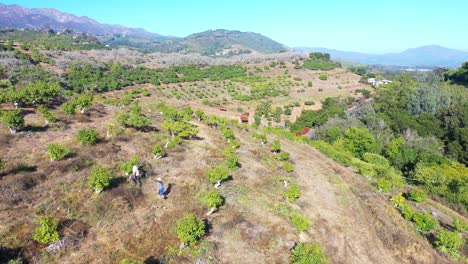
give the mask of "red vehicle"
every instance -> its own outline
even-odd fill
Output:
[[[242,114],[240,118],[240,119],[242,123],[248,123],[249,121],[249,114],[250,113],[246,112]]]

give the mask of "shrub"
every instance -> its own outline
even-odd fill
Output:
[[[281,151],[281,145],[279,140],[274,140],[272,144],[271,149],[272,152],[276,153]]]
[[[452,232],[441,229],[436,234],[436,239],[435,244],[439,250],[447,254],[451,257],[456,259],[460,257],[460,253],[459,250],[463,244],[464,242],[463,240],[457,232]]]
[[[308,106],[313,105],[315,105],[315,102],[313,101],[305,101],[305,103],[304,104]]]
[[[47,122],[55,123],[57,120],[55,116],[46,106],[42,105],[39,105],[37,109],[38,111],[44,118]]]
[[[299,242],[294,248],[290,257],[290,264],[325,264],[329,263],[329,259],[325,257],[324,251],[322,247],[316,243],[307,243]]]
[[[292,109],[288,108],[284,110],[284,114],[288,116],[290,116],[292,113]]]
[[[239,160],[239,157],[237,155],[230,152],[226,153],[225,152],[226,162],[226,166],[231,170],[237,169]]]
[[[409,221],[413,219],[413,217],[415,214],[416,213],[414,209],[408,204],[404,203],[400,208],[400,210],[405,219]]]
[[[307,84],[308,87],[313,87],[313,84],[310,80]]]
[[[392,184],[389,180],[382,178],[381,178],[377,180],[376,185],[377,189],[383,192],[389,192],[392,188]]]
[[[99,134],[96,130],[90,129],[83,129],[79,131],[76,138],[77,140],[81,145],[88,146],[96,144]]]
[[[356,127],[351,127],[345,131],[344,146],[348,150],[356,157],[363,158],[364,153],[369,152],[375,148],[375,141],[373,136],[368,129],[363,129]]]
[[[100,192],[110,185],[110,179],[111,175],[109,170],[101,166],[97,165],[92,168],[91,171],[90,175],[88,176],[89,186],[90,188],[95,190],[98,194]]]
[[[220,182],[229,178],[229,170],[226,166],[222,165],[220,165],[213,168],[208,171],[208,179],[210,183],[215,183]]]
[[[129,159],[129,160],[125,162],[120,165],[120,170],[125,173],[127,174],[131,174],[133,171],[133,166],[136,165],[138,166],[140,164],[139,159],[137,156],[134,156]]]
[[[230,143],[230,148],[233,149],[237,149],[241,146],[240,145],[239,141],[238,141],[234,139],[235,140],[231,140]]]
[[[297,213],[293,213],[290,217],[290,221],[291,223],[298,232],[308,231],[310,228],[309,220],[301,215]]]
[[[71,154],[72,152],[71,150],[59,144],[49,144],[47,148],[47,150],[49,154],[51,160],[59,160],[64,158]]]
[[[209,208],[219,208],[224,203],[224,199],[220,194],[220,193],[216,188],[205,193],[202,199],[202,202]]]
[[[350,166],[352,162],[351,161],[351,157],[344,152],[337,149],[332,145],[322,140],[312,141],[311,145],[318,150],[327,156],[331,158],[337,162],[345,166]]]
[[[294,171],[295,167],[295,165],[291,163],[287,162],[283,162],[282,166],[285,171],[290,172]]]
[[[453,221],[453,225],[457,231],[463,233],[467,231],[468,231],[468,222],[464,221],[459,218],[455,218]]]
[[[291,202],[293,202],[300,197],[301,193],[301,191],[298,185],[294,184],[293,184],[284,192],[284,196]]]
[[[52,217],[39,217],[39,222],[40,226],[36,228],[33,234],[33,240],[43,244],[48,244],[46,243],[54,242],[60,240],[59,234],[57,230],[58,225],[59,223],[59,219]]]
[[[68,115],[72,115],[75,114],[76,108],[76,102],[73,100],[69,100],[61,105],[61,107],[64,113]]]
[[[290,154],[288,152],[284,152],[284,151],[280,153],[276,156],[277,161],[278,160],[281,161],[285,161],[289,159]]]
[[[2,123],[3,123],[9,128],[11,133],[14,133],[24,125],[24,118],[20,110],[14,109],[16,110],[12,110],[2,111],[0,116]]]
[[[121,125],[117,124],[109,124],[107,127],[107,135],[108,137],[117,136],[123,134],[124,130],[124,129]]]
[[[400,207],[404,205],[405,203],[405,198],[404,198],[402,193],[400,192],[399,194],[394,196],[390,199],[394,204],[396,207]]]
[[[234,140],[234,132],[230,129],[227,127],[222,127],[221,130],[226,141],[230,142],[233,138]]]
[[[429,213],[425,212],[418,212],[413,215],[412,220],[418,230],[428,232],[432,230],[437,226],[437,222],[432,217]]]
[[[427,198],[427,194],[423,189],[419,188],[415,188],[409,192],[409,199],[419,203],[424,202]]]
[[[141,113],[142,109],[139,105],[137,100],[131,109],[129,113],[121,113],[116,116],[117,123],[118,122],[123,126],[128,127],[132,127],[137,128],[137,129],[146,127],[151,125],[151,120],[146,117]]]
[[[189,246],[193,245],[205,235],[205,229],[206,227],[204,221],[199,219],[193,214],[187,214],[177,222],[176,228],[176,232],[178,236],[181,241]]]
[[[367,152],[363,154],[363,160],[369,163],[382,166],[386,168],[390,166],[390,164],[388,160],[384,157],[380,155],[372,153]]]
[[[154,158],[157,158],[158,159],[166,156],[166,153],[163,148],[160,144],[155,144],[153,148],[151,153],[153,154]]]
[[[328,79],[328,75],[326,74],[320,74],[319,77],[320,80],[324,81]]]

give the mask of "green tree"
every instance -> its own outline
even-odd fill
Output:
[[[76,138],[78,142],[82,145],[86,146],[95,145],[97,142],[99,134],[96,130],[92,129],[81,129],[83,130],[79,130]]]
[[[206,227],[204,221],[199,219],[193,214],[188,214],[184,216],[184,217],[177,221],[176,232],[180,240],[186,245],[191,246],[195,244],[205,235],[205,231]]]
[[[9,128],[10,132],[10,133],[14,134],[15,133],[24,126],[24,119],[22,114],[20,110],[14,109],[16,110],[8,110],[2,111],[0,112],[1,118],[2,123],[3,123]]]
[[[130,112],[126,112],[118,114],[116,118],[117,122],[123,126],[128,127],[133,127],[139,129],[150,126],[152,121],[145,116],[141,113],[142,109],[139,105],[137,100],[131,109]]]
[[[294,184],[290,186],[289,187],[284,193],[284,196],[291,202],[293,202],[301,196],[301,191],[299,186],[295,184]]]
[[[49,154],[51,160],[58,160],[63,159],[70,155],[72,152],[71,150],[59,144],[50,144],[47,146],[47,150]]]
[[[222,165],[220,165],[213,168],[208,171],[208,179],[210,183],[215,183],[215,188],[219,187],[222,181],[228,179],[230,175],[230,171],[229,170],[226,166]]]
[[[325,264],[329,263],[329,259],[325,255],[324,251],[322,247],[316,243],[307,243],[299,242],[292,251],[290,258],[290,264]]]
[[[96,165],[91,170],[91,172],[88,177],[89,185],[91,189],[95,190],[96,194],[101,192],[110,185],[110,181],[111,175],[110,171],[102,166]]]
[[[60,239],[59,232],[58,234],[57,228],[60,220],[54,217],[39,217],[38,221],[40,226],[35,229],[32,237],[34,241],[36,241],[43,244],[47,244],[47,243],[59,241]]]
[[[441,229],[436,234],[436,239],[435,244],[439,250],[447,254],[451,257],[455,259],[457,259],[461,256],[459,251],[462,246],[464,242],[463,240],[457,232],[452,232]]]
[[[345,131],[344,140],[344,147],[351,152],[355,156],[362,159],[363,154],[367,152],[372,152],[375,148],[375,141],[372,135],[367,129],[363,129],[355,127],[351,127]]]
[[[274,140],[271,147],[271,151],[275,153],[275,154],[281,151],[281,144],[279,140]]]

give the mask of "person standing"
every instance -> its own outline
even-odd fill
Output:
[[[133,184],[138,184],[141,188],[142,183],[141,182],[140,175],[141,177],[139,169],[137,165],[133,165],[132,169],[131,180],[135,183]]]
[[[163,199],[165,199],[166,198],[165,193],[164,183],[162,181],[161,177],[158,177],[157,180],[158,195]]]

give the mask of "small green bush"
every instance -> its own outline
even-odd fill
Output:
[[[431,215],[429,213],[425,212],[418,212],[413,215],[412,220],[418,230],[426,232],[432,231],[437,225],[437,221],[433,219]]]
[[[47,243],[59,241],[60,239],[57,229],[59,223],[59,219],[54,217],[39,217],[38,221],[40,226],[36,228],[33,234],[33,240],[43,244],[47,244]]]
[[[319,77],[320,80],[324,81],[328,79],[328,75],[326,74],[320,74]]]
[[[47,122],[55,123],[57,120],[55,116],[46,106],[42,105],[39,105],[37,109],[38,111],[44,118]]]
[[[377,189],[383,192],[389,192],[392,188],[392,184],[389,180],[382,178],[381,178],[377,180],[376,185]]]
[[[463,240],[457,232],[452,232],[441,229],[436,234],[436,239],[435,244],[439,250],[447,254],[451,257],[455,259],[457,259],[461,256],[459,251],[464,242]]]
[[[90,188],[95,190],[96,192],[100,192],[110,185],[110,181],[111,175],[109,170],[101,166],[97,165],[91,169],[91,173],[88,177],[89,185]]]
[[[282,167],[285,171],[290,172],[294,171],[295,167],[295,165],[291,163],[285,161],[284,163],[283,161]]]
[[[24,126],[24,118],[20,110],[16,109],[12,110],[8,110],[2,111],[0,113],[0,118],[1,122],[5,124],[10,130],[13,133],[17,132],[16,131]]]
[[[123,134],[125,130],[124,129],[120,124],[109,124],[107,127],[107,133],[108,137],[118,136],[119,135]]]
[[[400,192],[399,194],[394,196],[390,199],[394,204],[396,207],[400,207],[404,205],[405,203],[405,198],[404,198],[402,193]]]
[[[193,214],[187,214],[177,222],[176,228],[176,232],[178,236],[181,241],[189,246],[196,244],[205,234],[206,227],[204,221],[199,219]]]
[[[329,263],[329,259],[325,255],[324,251],[322,247],[316,243],[307,243],[299,242],[294,248],[290,257],[290,264],[325,264]]]
[[[47,148],[47,150],[49,154],[51,160],[58,160],[66,158],[66,157],[72,153],[73,152],[69,149],[59,144],[49,144]]]
[[[81,145],[88,146],[96,144],[99,134],[96,130],[90,129],[83,129],[79,131],[76,138],[77,140]]]
[[[223,205],[224,201],[224,199],[220,194],[219,190],[215,189],[214,189],[207,192],[203,195],[202,202],[209,208],[218,208]]]
[[[305,101],[305,103],[304,104],[308,106],[313,105],[315,105],[315,102],[313,101]]]
[[[280,153],[276,156],[277,161],[278,160],[281,161],[285,161],[289,159],[290,154],[288,152],[284,152],[284,151]]]
[[[230,170],[234,170],[238,168],[239,158],[236,154],[229,152],[230,153],[225,153],[226,161],[226,165]]]
[[[309,220],[301,215],[297,213],[293,213],[290,217],[290,221],[293,226],[295,227],[298,232],[301,232],[310,230],[310,227]]]
[[[281,144],[279,140],[274,140],[271,147],[271,151],[275,153],[277,153],[281,151]]]
[[[414,209],[408,204],[404,203],[400,208],[400,210],[403,216],[406,220],[411,221],[416,213]]]
[[[133,156],[128,160],[120,165],[120,170],[125,173],[130,174],[133,172],[133,166],[136,165],[138,166],[140,163],[139,159],[137,156]]]
[[[18,258],[14,259],[10,259],[7,263],[8,264],[22,264],[24,263],[22,259],[23,258]]]
[[[226,166],[222,165],[220,165],[213,168],[208,171],[208,179],[210,183],[215,183],[220,182],[229,178],[230,171],[229,170]]]
[[[69,100],[61,105],[61,107],[64,113],[68,115],[72,115],[75,114],[76,108],[76,102],[73,100]]]
[[[467,231],[468,231],[468,222],[464,221],[459,218],[455,218],[453,221],[453,225],[457,231],[463,233]]]
[[[327,156],[339,163],[345,166],[349,167],[352,163],[350,155],[340,150],[339,150],[332,145],[322,140],[312,141],[311,145],[318,150]]]
[[[291,202],[293,202],[301,196],[301,191],[299,186],[295,184],[293,184],[284,192],[284,196]]]
[[[152,153],[155,158],[161,158],[166,156],[166,153],[162,146],[159,144],[155,144],[153,148],[151,153]]]
[[[419,203],[424,202],[427,198],[427,194],[423,189],[419,188],[415,188],[409,192],[409,199]]]

